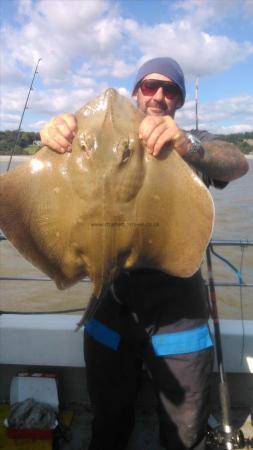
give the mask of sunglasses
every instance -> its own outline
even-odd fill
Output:
[[[159,80],[151,79],[147,79],[142,81],[139,85],[141,91],[144,96],[151,96],[155,95],[155,94],[159,88],[163,89],[164,96],[168,99],[173,99],[177,96],[181,94],[177,85],[168,81]]]

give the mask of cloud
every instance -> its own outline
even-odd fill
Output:
[[[104,0],[69,1],[55,0],[41,0],[34,2],[30,0],[20,0],[18,10],[21,21],[18,29],[7,25],[2,29],[3,41],[9,56],[10,65],[15,66],[17,62],[27,67],[33,68],[39,58],[42,58],[40,73],[46,84],[53,83],[67,83],[71,77],[72,65],[76,65],[76,70],[85,64],[93,76],[104,76],[125,77],[132,74],[136,70],[137,65],[150,57],[167,55],[169,50],[170,55],[175,57],[182,65],[187,76],[208,75],[220,72],[243,60],[253,53],[253,45],[248,42],[239,43],[223,35],[216,35],[201,28],[209,21],[218,15],[215,6],[216,2],[194,0],[179,2],[175,2],[174,7],[181,12],[181,16],[176,20],[157,24],[150,26],[144,25],[135,20],[130,20],[121,16],[116,2]],[[220,11],[228,8],[224,6],[228,2],[221,2],[219,9],[219,17],[223,16]]]
[[[24,73],[20,67],[19,68],[17,62],[13,60],[10,56],[7,51],[2,50],[1,53],[1,57],[0,64],[1,68],[0,71],[1,85],[12,84],[17,84],[21,85],[26,83],[27,82],[26,77]]]
[[[70,112],[74,113],[88,101],[93,98],[101,92],[108,86],[96,84],[93,79],[82,79],[83,85],[76,80],[76,87],[68,91],[61,88],[53,88],[46,91],[38,90],[33,91],[30,98],[28,111],[25,120],[25,129],[35,130],[37,131],[41,129],[43,123],[54,116],[64,112]],[[220,99],[212,102],[202,102],[199,106],[199,127],[214,133],[225,133],[251,131],[253,130],[253,97],[248,95],[242,95],[233,97]],[[14,90],[10,89],[5,92],[3,96],[3,109],[5,113],[2,117],[2,129],[16,129],[18,125],[24,105],[24,100],[26,97],[26,92],[24,88]],[[195,100],[189,99],[185,104],[182,110],[177,111],[176,121],[183,129],[191,129],[195,128]],[[130,92],[123,86],[118,89],[121,94],[130,97]],[[36,120],[32,119],[31,113],[40,119]]]
[[[1,71],[0,76],[2,85],[18,85],[27,84],[27,79],[25,75],[21,70],[16,67],[12,66],[12,65],[7,63],[3,65]]]
[[[97,95],[97,91],[93,87],[85,88],[73,89],[69,91],[60,88],[54,89],[48,89],[47,91],[37,90],[32,92],[29,101],[28,106],[32,111],[34,113],[46,114],[53,115],[65,112],[73,112],[85,104],[88,100]],[[2,102],[3,108],[7,113],[16,112],[22,113],[27,93],[24,89],[21,88],[14,91],[10,89],[5,92],[2,97]]]
[[[116,78],[118,78],[125,77],[130,75],[135,71],[136,67],[136,63],[132,64],[121,59],[110,56],[108,57],[104,57],[102,61],[97,66],[94,70],[94,74],[99,77],[106,76],[112,76]]]
[[[252,132],[253,128],[253,124],[242,123],[238,123],[240,124],[232,125],[220,126],[216,128],[216,133],[219,134],[230,134],[237,133]]]
[[[6,125],[5,129],[17,129],[20,121],[20,116],[15,114],[1,114],[1,123],[5,123]]]
[[[216,133],[224,133],[226,134],[234,132],[253,131],[253,96],[239,96],[237,97],[226,98],[211,102],[206,102],[199,105],[199,129],[206,129],[211,132]],[[192,101],[187,101],[183,109],[177,112],[176,120],[180,126],[186,129],[191,129],[195,128],[196,119],[195,116],[195,102],[191,100]],[[236,123],[227,124],[228,121]]]
[[[36,80],[35,89],[31,96],[29,103],[37,118],[31,122],[36,124],[46,116],[51,116],[66,111],[75,111],[87,101],[109,86],[121,86],[121,92],[130,94],[124,85],[124,80],[134,74],[138,65],[150,57],[170,54],[181,63],[187,78],[217,74],[248,58],[253,52],[253,44],[247,41],[239,42],[216,30],[213,24],[239,12],[239,8],[250,15],[252,0],[231,0],[227,2],[219,2],[219,13],[217,18],[217,2],[212,0],[193,0],[175,1],[169,5],[175,14],[162,23],[145,24],[145,20],[129,19],[121,14],[120,3],[112,0],[17,0],[17,13],[14,22],[5,22],[2,28],[2,60],[1,75],[6,86],[2,95],[2,107],[5,114],[15,115],[22,112],[31,76],[38,58],[42,58],[39,68],[39,76]],[[244,107],[246,122],[240,122],[248,124],[248,116],[246,112],[246,100],[236,103],[235,97],[229,107],[225,104],[202,105],[200,111],[203,123],[211,125],[230,117],[239,119],[239,109]],[[183,111],[178,113],[178,117],[186,124],[194,123],[194,105],[188,101]],[[248,102],[248,115],[251,107]]]
[[[20,3],[24,8],[24,21],[18,29],[6,25],[3,30],[4,43],[14,61],[18,61],[29,67],[33,66],[40,57],[43,61],[40,67],[40,74],[46,78],[65,79],[72,63],[78,62],[99,63],[104,54],[109,55],[114,54],[122,38],[121,25],[121,19],[107,0],[88,0],[84,1],[74,0],[70,1],[54,0],[41,0],[33,3],[24,1]],[[23,9],[19,7],[20,15]]]
[[[21,21],[30,16],[31,12],[32,10],[33,12],[33,1],[31,0],[19,0],[19,2],[17,2],[17,11],[18,19]]]
[[[217,18],[217,10],[216,12],[217,3],[206,0],[204,2],[197,0],[183,0],[177,2],[173,4],[172,9],[179,12],[184,15],[184,20],[189,21],[196,26],[201,26],[206,23],[209,22],[215,18],[219,20],[219,17],[221,17],[220,10]],[[222,2],[220,5],[222,11]]]
[[[2,94],[1,95],[1,108],[4,112],[8,114],[13,113],[15,114],[20,112],[24,109],[25,102],[27,95],[27,91],[24,87],[19,87],[14,90],[14,89],[10,88],[3,90]]]
[[[215,116],[217,121],[228,117],[234,117],[238,116],[251,117],[253,118],[253,97],[244,95],[244,96],[233,97],[226,99],[221,99],[215,102],[210,102],[206,103],[203,109],[203,113],[205,114],[205,118],[212,121]],[[200,109],[200,115],[201,113],[201,107]]]
[[[67,112],[74,113],[89,101],[109,86],[101,86],[95,83],[89,83],[86,78],[87,83],[81,86],[67,90],[63,88],[52,88],[45,91],[37,89],[31,92],[28,104],[28,109],[25,115],[23,128],[24,127],[31,129],[33,123],[35,127],[34,130],[38,131],[37,127],[41,120],[31,120],[32,115],[36,116],[45,117],[45,121],[47,121],[54,116]],[[5,89],[2,95],[2,110],[1,129],[16,129],[21,117],[27,95],[27,91],[21,87],[17,89]],[[123,95],[127,95],[127,90],[123,87],[121,91]]]
[[[150,58],[157,56],[167,56],[169,51],[170,56],[174,57],[182,66],[187,77],[204,76],[220,73],[245,59],[253,53],[253,45],[249,42],[239,43],[225,36],[213,35],[194,27],[192,22],[185,20],[180,20],[179,22],[169,23],[163,23],[153,26],[140,25],[133,21],[126,22],[125,25],[133,42],[135,42],[142,54],[140,61],[141,63]]]
[[[240,42],[229,37],[221,31],[218,34],[217,29],[223,30],[224,27],[217,27],[217,24],[221,25],[223,20],[225,21],[232,17],[237,19],[246,8],[245,0],[232,0],[219,2],[212,0],[184,0],[171,3],[169,2],[168,8],[177,13],[172,20],[152,25],[141,24],[134,20],[125,20],[124,24],[127,31],[133,47],[137,47],[141,56],[138,62],[139,65],[149,58],[157,56],[167,56],[168,54],[173,57],[180,63],[184,70],[186,77],[207,76],[220,73],[245,60],[253,54],[253,43],[248,40]],[[253,3],[252,0],[246,0],[248,11]]]
[[[172,4],[172,9],[178,13],[178,16],[183,18],[194,25],[194,27],[203,28],[212,28],[213,24],[221,23],[224,20],[234,18],[238,18],[242,13],[244,16],[253,14],[253,4],[252,0],[230,0],[226,1],[212,0],[207,0],[203,1],[199,0],[180,0]]]
[[[252,0],[244,0],[243,2],[243,6],[244,14],[245,16],[251,19],[253,16],[253,4]]]

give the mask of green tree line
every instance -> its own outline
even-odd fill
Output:
[[[19,135],[14,154],[19,155],[32,154],[36,152],[39,148],[40,137],[39,133],[33,132],[29,132],[21,131]],[[236,144],[241,150],[245,154],[253,153],[253,130],[252,132],[238,133],[231,134],[227,135],[218,135],[219,139]],[[0,131],[0,155],[7,155],[11,154],[16,142],[18,134],[18,130],[8,130],[4,131]]]
[[[34,143],[40,141],[40,137],[39,133],[33,132],[29,132],[21,131],[18,136],[18,130],[7,130],[5,131],[0,131],[0,155],[7,155],[11,154],[15,146],[15,150],[14,155],[27,155],[35,153],[39,149],[39,145]],[[15,144],[16,142],[16,147]],[[18,137],[18,141],[17,138]]]
[[[233,143],[239,147],[241,151],[245,154],[253,153],[253,131],[251,132],[237,133],[225,135],[218,135],[218,138],[225,141]]]

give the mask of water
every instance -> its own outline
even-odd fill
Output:
[[[51,281],[40,281],[36,282],[22,281],[1,281],[0,290],[0,309],[11,311],[50,311],[77,308],[82,308],[86,305],[91,293],[91,283],[80,283],[66,291],[59,291]],[[253,197],[252,193],[253,179],[253,160],[249,160],[250,170],[247,175],[231,183],[223,190],[211,189],[215,204],[216,212],[216,220],[213,235],[213,239],[224,239],[253,240]],[[224,288],[218,287],[217,295],[221,317],[237,319],[243,317],[247,319],[253,319],[253,288],[228,287]],[[1,276],[42,276],[40,272],[24,259],[8,242],[0,242],[1,260]],[[253,283],[253,247],[246,248],[241,259],[242,252],[240,248],[220,248],[216,250],[227,258],[239,269],[242,263],[244,282]],[[216,280],[236,282],[237,278],[231,270],[213,256],[214,275]],[[1,171],[5,170],[8,162],[1,160]],[[15,167],[17,161],[15,160],[11,167]],[[207,273],[203,264],[203,274]]]
[[[253,159],[249,160],[250,169],[248,173],[243,177],[230,183],[224,190],[210,189],[215,203],[216,216],[213,234],[213,239],[220,239],[253,240],[253,169]],[[217,290],[217,297],[219,301],[219,308],[221,315],[226,318],[231,318],[238,319],[243,316],[246,319],[253,319],[253,288],[223,288],[219,287]],[[229,260],[237,268],[242,270],[244,283],[253,283],[253,247],[246,247],[242,254],[241,247],[226,248],[222,247],[216,247],[217,252]],[[213,257],[213,264],[215,279],[225,281],[236,282],[237,278],[234,272],[215,257]]]

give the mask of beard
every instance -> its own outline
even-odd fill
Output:
[[[146,104],[146,114],[151,115],[159,115],[157,116],[171,115],[171,112],[165,102],[161,102],[155,101],[152,99]]]

